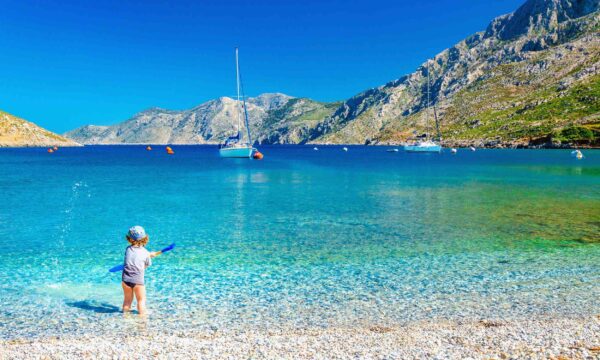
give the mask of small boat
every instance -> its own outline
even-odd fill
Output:
[[[255,150],[253,147],[245,146],[223,145],[219,150],[220,156],[226,158],[251,158]]]
[[[438,144],[430,140],[423,140],[425,141],[420,141],[415,144],[411,145],[406,145],[404,146],[404,150],[408,152],[435,152],[439,153],[442,149],[441,145]]]
[[[426,116],[426,128],[425,139],[420,140],[415,143],[406,145],[403,147],[404,151],[409,152],[435,152],[440,153],[442,149],[442,146],[430,137],[430,127],[429,120],[430,116]],[[427,65],[427,109],[431,109],[430,98],[430,82],[429,59]],[[433,105],[433,116],[435,119],[435,123],[437,131],[437,140],[439,141],[441,138],[435,107]]]
[[[342,150],[346,152],[348,151],[348,148],[347,147],[343,147],[343,149]]]
[[[252,159],[255,152],[259,151],[252,146],[252,141],[250,131],[248,117],[241,79],[239,67],[239,61],[238,48],[235,49],[236,59],[236,69],[237,91],[237,128],[236,135],[228,137],[225,142],[219,145],[219,153],[221,157],[228,158],[245,158]],[[244,141],[242,133],[242,113],[244,120],[243,122],[246,129],[246,133],[247,139]],[[240,95],[240,91],[242,91],[241,97]],[[262,160],[262,153],[260,157]]]
[[[386,150],[387,152],[394,153],[400,151],[397,149],[390,149]]]
[[[581,159],[584,157],[582,153],[579,149],[577,149],[571,152],[572,157],[573,156],[580,160]]]
[[[472,146],[469,147],[470,151],[474,152],[475,150],[476,152],[476,148]]]
[[[452,154],[456,154],[457,153],[457,149],[456,148],[452,148],[451,151]]]
[[[313,150],[317,151],[320,150],[316,147],[314,147]]]

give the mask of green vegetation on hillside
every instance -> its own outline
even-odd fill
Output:
[[[288,101],[285,105],[278,109],[271,111],[263,123],[262,128],[269,128],[279,123],[292,124],[321,121],[328,116],[339,107],[340,103],[323,103],[304,98],[295,98]]]
[[[594,131],[588,128],[584,127],[575,126],[571,126],[563,129],[552,134],[552,139],[562,142],[566,143],[579,142],[577,143],[584,142],[593,143],[597,136]]]
[[[293,98],[280,108],[270,111],[261,125],[260,132],[257,138],[262,143],[301,143],[306,140],[310,131],[329,116],[342,104],[338,102],[332,103],[325,103],[319,102],[306,98]]]
[[[329,123],[322,138],[332,142],[375,143],[396,143],[406,141],[426,131],[427,119],[431,125],[430,109],[425,107],[425,73],[430,72],[435,105],[438,112],[442,137],[446,144],[464,145],[469,144],[494,146],[559,145],[600,145],[600,75],[597,70],[600,63],[600,38],[597,30],[600,25],[600,15],[588,6],[589,15],[576,18],[564,17],[555,24],[563,10],[550,8],[545,12],[536,7],[523,10],[519,15],[523,21],[512,21],[506,17],[496,19],[489,31],[477,34],[438,54],[435,58],[412,73],[382,87],[370,90],[352,99],[348,105],[349,110]]]
[[[453,109],[459,113],[472,114],[444,129],[456,139],[531,139],[551,138],[555,140],[566,142],[592,142],[596,137],[593,130],[587,127],[599,122],[600,108],[600,75],[595,75],[585,82],[563,91],[555,86],[527,92],[528,88],[516,89],[506,86],[494,86],[495,90],[485,89],[491,95],[486,99],[482,99],[482,95],[478,91],[478,86],[466,90],[466,94],[458,94],[454,106],[459,108],[465,106],[463,102],[469,102],[470,107],[475,107],[483,110],[477,113],[476,109],[464,111]],[[512,103],[506,107],[500,105]],[[570,128],[563,131],[564,126]],[[482,101],[476,101],[477,96]],[[574,124],[581,125],[574,128]]]

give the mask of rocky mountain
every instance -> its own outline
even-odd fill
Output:
[[[218,143],[235,132],[238,111],[236,100],[226,97],[221,97],[188,110],[174,111],[155,108],[140,112],[127,121],[111,126],[87,125],[68,132],[64,136],[86,144],[139,143],[166,144],[195,144]],[[259,142],[281,143],[300,142],[305,136],[306,128],[317,124],[332,113],[336,106],[321,103],[308,99],[298,99],[282,94],[264,94],[247,100],[246,108],[248,112],[251,131],[255,140]]]
[[[432,109],[427,108],[426,94],[428,70],[431,86],[431,104],[436,108],[445,144],[530,145],[551,142],[569,142],[592,143],[600,138],[600,17],[598,0],[529,0],[516,11],[493,20],[486,30],[475,34],[439,54],[412,73],[378,88],[361,93],[343,103],[332,116],[315,128],[309,140],[313,142],[354,143],[395,143],[402,142],[425,130],[427,121],[432,122]]]
[[[321,103],[305,98],[294,98],[281,94],[266,94],[247,100],[253,138],[260,143],[330,143],[383,144],[405,142],[426,131],[433,131],[433,117],[437,114],[444,145],[510,146],[557,145],[567,143],[600,146],[600,0],[528,0],[515,12],[495,18],[486,29],[469,37],[425,62],[414,72],[384,85],[361,93],[341,103]],[[139,113],[129,120],[113,126],[87,126],[68,132],[66,136],[82,143],[217,143],[233,132],[236,102],[229,98],[221,98],[184,111],[152,109]],[[426,93],[428,77],[430,84],[430,102],[428,106]]]
[[[0,147],[28,147],[67,146],[80,146],[78,143],[42,128],[32,123],[2,111],[0,111]]]
[[[306,98],[293,98],[288,100],[285,104],[268,112],[267,116],[263,120],[257,132],[257,139],[259,143],[276,144],[293,144],[304,143],[311,135],[312,130],[332,114],[339,107],[340,103],[322,103]]]

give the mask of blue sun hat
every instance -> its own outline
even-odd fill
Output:
[[[138,241],[147,237],[147,235],[143,227],[139,226],[134,226],[129,229],[127,236],[127,237],[134,241]]]

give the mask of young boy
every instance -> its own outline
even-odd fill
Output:
[[[142,226],[135,226],[130,228],[126,236],[126,240],[130,243],[125,252],[124,267],[122,274],[122,286],[124,293],[123,312],[130,312],[134,294],[137,301],[138,313],[142,316],[146,314],[146,295],[144,283],[144,279],[145,269],[152,264],[151,258],[161,254],[161,251],[155,252],[149,252],[145,247],[150,239]]]

